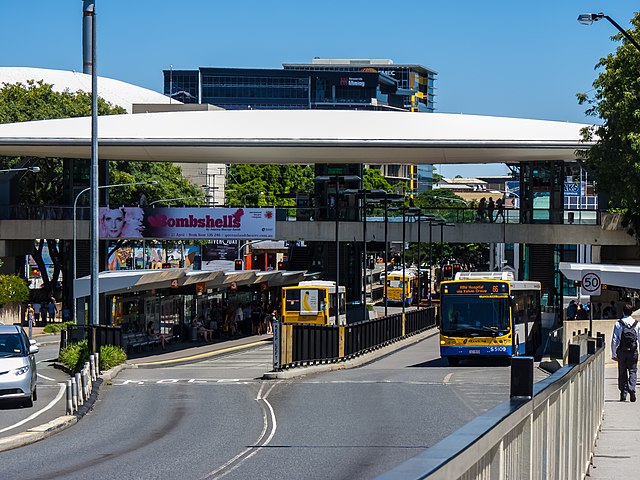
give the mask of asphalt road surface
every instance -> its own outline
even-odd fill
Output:
[[[219,479],[275,478],[282,479],[370,479],[421,452],[483,412],[509,398],[509,367],[495,364],[471,363],[453,369],[439,358],[437,335],[361,368],[321,374],[283,381],[261,381],[259,375],[270,369],[272,350],[268,346],[188,365],[165,368],[124,370],[110,385],[103,386],[94,409],[75,426],[38,443],[0,454],[2,477],[28,479]]]

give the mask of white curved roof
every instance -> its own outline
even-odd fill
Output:
[[[590,146],[580,142],[580,131],[584,124],[525,119],[432,113],[322,110],[245,110],[239,111],[208,111],[155,113],[99,117],[99,159],[127,160],[237,163],[423,163],[498,163],[524,161],[574,160],[576,149],[584,149]],[[90,154],[90,118],[73,118],[0,125],[0,154],[88,158]]]
[[[53,85],[54,91],[61,92],[67,90],[74,92],[80,91],[91,92],[91,76],[80,72],[28,67],[0,67],[0,84],[5,83],[12,84],[19,83],[26,84],[28,80],[41,80],[45,83]],[[119,106],[126,109],[128,113],[132,113],[132,103],[169,103],[168,97],[152,90],[140,87],[117,80],[98,76],[98,92],[101,97],[114,106]],[[172,103],[181,103],[173,100]]]

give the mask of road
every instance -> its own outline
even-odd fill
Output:
[[[118,478],[123,479],[238,479],[255,478],[368,479],[380,474],[429,447],[479,414],[508,398],[509,386],[509,367],[471,363],[454,369],[438,358],[438,337],[433,337],[360,368],[321,374],[283,381],[262,381],[257,378],[270,367],[272,348],[264,347],[194,364],[166,368],[125,370],[109,385],[103,386],[94,410],[73,427],[36,444],[0,454],[5,478],[52,479]]]
[[[64,372],[53,367],[53,360],[57,358],[59,346],[55,340],[51,343],[39,346],[40,350],[36,355],[38,378],[38,399],[32,407],[28,408],[15,401],[0,401],[0,438],[17,434],[35,426],[43,424],[65,414],[65,389],[64,385],[69,376]]]

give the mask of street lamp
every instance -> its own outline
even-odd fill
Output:
[[[77,202],[81,195],[89,191],[93,187],[87,187],[78,193],[74,199],[73,208],[73,282],[73,288],[72,317],[77,325],[77,317],[75,291],[75,281],[77,278],[76,263],[77,265],[77,252],[76,245],[77,241],[76,212]],[[128,186],[141,185],[156,185],[158,181],[146,181],[142,182],[137,182],[118,184],[98,186],[99,189],[105,189]],[[94,320],[93,323],[95,324],[99,323]],[[95,297],[94,301],[97,301]]]
[[[598,21],[604,18],[610,22],[636,49],[640,52],[640,46],[626,30],[622,28],[619,24],[610,17],[601,12],[599,13],[594,13],[580,14],[577,19],[580,24],[587,25],[591,25],[593,22]]]
[[[429,221],[430,225],[430,232],[431,230],[431,220],[435,218],[433,215],[429,214],[423,216],[421,208],[417,207],[409,207],[409,214],[412,214],[417,221],[418,229],[418,235],[417,239],[418,243],[417,256],[418,280],[418,299],[419,303],[423,297],[423,293],[422,288],[423,288],[421,268],[421,220],[424,219]]]
[[[40,171],[40,167],[36,166],[32,166],[28,167],[24,167],[16,168],[4,169],[0,170],[0,173],[16,172],[21,171],[25,171],[33,173],[37,173]]]

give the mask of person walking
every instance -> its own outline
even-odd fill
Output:
[[[631,403],[636,401],[637,366],[638,360],[638,340],[640,337],[640,326],[637,320],[631,317],[632,312],[632,308],[630,304],[625,304],[623,308],[623,317],[615,323],[612,335],[611,352],[612,350],[612,359],[618,363],[618,387],[620,391],[620,401],[626,401],[627,394],[629,394]]]
[[[50,321],[55,323],[58,310],[56,301],[54,297],[52,295],[47,306]]]
[[[482,197],[478,205],[477,214],[477,221],[480,222],[485,222],[486,218],[486,201],[485,197]]]
[[[35,314],[34,315],[34,310],[31,304],[28,304],[26,309],[25,312],[25,321],[27,322],[28,328],[28,336],[31,340],[32,336],[32,331]]]
[[[575,301],[576,300],[571,300],[568,306],[567,305],[567,310],[566,312],[568,321],[569,320],[573,320],[576,318],[577,310],[577,305]]]
[[[492,223],[494,222],[494,217],[495,203],[492,197],[489,197],[487,209],[489,222]]]
[[[36,303],[33,304],[34,314],[34,321],[38,324],[40,320],[41,304],[36,302]]]
[[[498,222],[498,218],[501,217],[502,219],[502,223],[505,223],[504,208],[504,203],[502,198],[498,198],[496,202],[496,209],[497,211],[495,219],[496,224]]]

